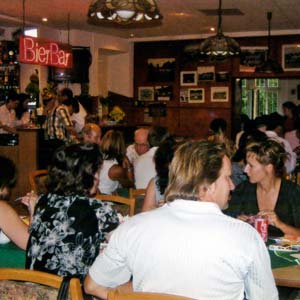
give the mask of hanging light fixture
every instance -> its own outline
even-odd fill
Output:
[[[267,58],[260,66],[256,67],[255,72],[262,73],[281,73],[284,71],[283,70],[280,64],[276,61],[272,59],[271,58],[270,52],[271,34],[271,26],[272,12],[267,12],[268,26],[268,41]]]
[[[115,24],[124,25],[136,23],[151,23],[154,21],[158,21],[162,19],[162,16],[159,11],[155,0],[96,0],[92,2],[89,8],[88,15],[89,20],[93,23],[100,24],[107,24],[111,23]]]
[[[218,25],[217,34],[204,40],[204,41],[200,46],[200,53],[211,57],[222,58],[226,58],[224,57],[239,55],[240,53],[240,48],[238,43],[233,39],[228,36],[225,36],[222,31],[222,0],[219,0],[218,17]]]

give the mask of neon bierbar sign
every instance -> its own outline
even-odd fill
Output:
[[[52,66],[63,68],[72,68],[73,62],[72,49],[70,45],[42,39],[26,36],[21,36],[19,43],[20,62],[24,63],[33,64]]]

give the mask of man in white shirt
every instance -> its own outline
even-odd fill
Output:
[[[136,189],[145,189],[148,185],[149,181],[156,176],[156,173],[154,159],[154,155],[160,143],[164,141],[169,135],[167,128],[159,126],[155,126],[150,129],[148,136],[148,142],[150,149],[145,153],[137,157],[134,162],[133,166],[134,170],[134,174],[135,184]]]
[[[134,143],[128,146],[126,151],[126,155],[131,164],[134,165],[135,160],[141,155],[145,153],[149,150],[148,137],[149,129],[147,128],[140,128],[134,131]]]
[[[15,133],[16,131],[16,126],[21,124],[21,121],[19,122],[20,124],[18,124],[18,122],[16,118],[16,114],[15,110],[19,104],[19,97],[17,93],[12,90],[8,93],[8,97],[6,103],[1,106],[0,107],[0,134],[9,133]]]
[[[224,146],[207,141],[190,141],[178,148],[170,166],[169,185],[166,190],[165,195],[167,203],[163,207],[137,215],[120,225],[112,235],[108,247],[98,257],[90,269],[84,285],[87,293],[106,299],[109,288],[115,288],[129,281],[132,275],[133,291],[168,293],[203,300],[243,300],[245,295],[248,300],[264,300],[279,299],[271,269],[268,251],[263,241],[255,229],[247,223],[224,215],[221,210],[227,207],[228,197],[234,186],[231,180],[231,165]]]

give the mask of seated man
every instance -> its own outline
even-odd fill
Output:
[[[98,257],[90,269],[85,281],[85,292],[106,299],[109,288],[114,288],[129,281],[132,275],[134,291],[167,293],[189,297],[193,299],[235,300],[250,299],[279,299],[271,269],[269,254],[263,241],[255,229],[247,224],[223,214],[221,210],[227,206],[229,195],[234,186],[230,178],[231,174],[231,164],[223,145],[207,141],[191,141],[180,146],[176,151],[170,166],[169,184],[165,192],[165,200],[167,204],[157,209],[134,216],[118,227],[112,235],[108,247]]]
[[[138,189],[145,189],[148,185],[149,181],[156,175],[154,160],[153,158],[158,147],[169,135],[167,128],[159,126],[155,126],[150,129],[148,136],[148,142],[150,149],[142,155],[138,156],[133,165],[134,170],[135,186]]]
[[[145,128],[138,128],[134,133],[134,143],[128,146],[126,151],[126,155],[132,165],[134,165],[135,160],[141,155],[145,153],[149,150],[149,146],[147,138],[148,138],[149,129]]]
[[[101,129],[97,124],[91,123],[87,123],[83,128],[82,132],[83,134],[83,142],[86,143],[95,143],[99,145],[100,145],[101,137]]]

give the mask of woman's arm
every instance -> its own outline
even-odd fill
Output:
[[[149,182],[147,187],[146,190],[145,196],[142,208],[142,212],[148,211],[153,209],[157,207],[156,201],[155,186],[155,181],[153,177]]]
[[[26,248],[29,235],[28,231],[28,227],[20,218],[16,212],[9,204],[4,201],[0,201],[0,228],[8,237],[11,240],[19,247],[25,250]]]
[[[125,187],[133,187],[133,170],[131,167],[125,168],[121,167],[123,166],[115,165],[114,165],[109,169],[108,174],[108,175],[110,179],[115,181],[119,181],[122,186]]]

